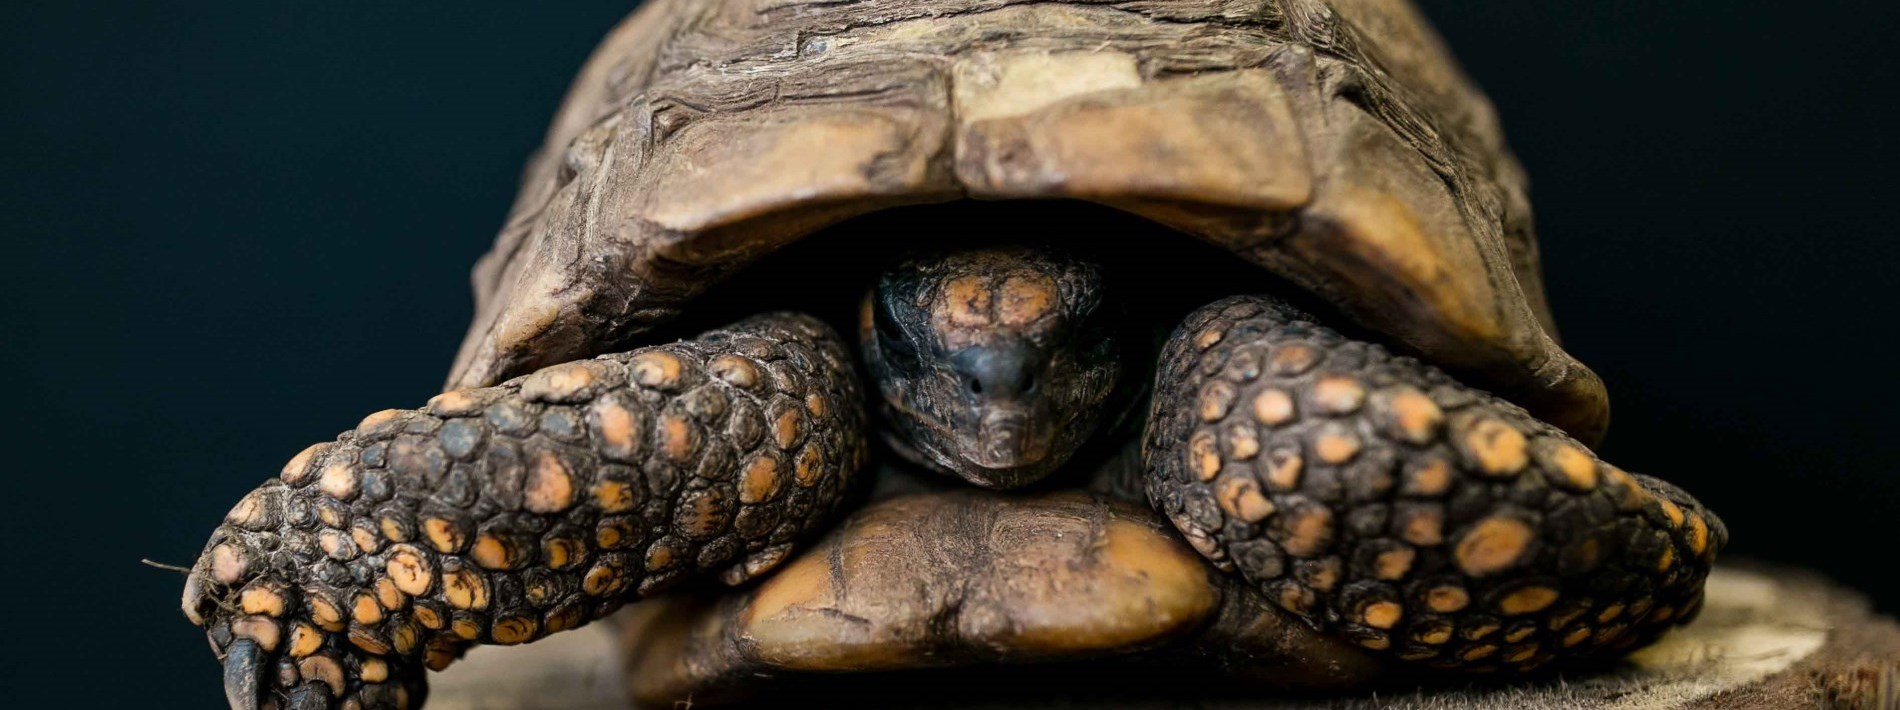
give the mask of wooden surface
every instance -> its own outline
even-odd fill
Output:
[[[1274,710],[1393,708],[1410,710],[1578,708],[1586,710],[1654,710],[1684,708],[1900,708],[1894,680],[1900,665],[1900,624],[1869,612],[1863,599],[1811,575],[1757,567],[1724,567],[1711,576],[1703,616],[1614,670],[1593,675],[1560,677],[1516,686],[1394,690],[1348,698],[1283,698],[1226,694],[1188,698],[1193,688],[1166,687],[1166,677],[1156,677],[1152,694],[1090,694],[1086,688],[1072,693],[1044,687],[1024,692],[1012,683],[962,684],[942,693],[916,693],[913,686],[860,676],[825,693],[762,698],[757,707],[802,706],[815,699],[829,707],[1019,707],[1220,708]],[[599,624],[522,648],[480,648],[434,680],[430,708],[437,710],[521,710],[535,708],[630,710],[621,688],[620,659],[609,628]],[[1088,674],[1069,672],[1063,678],[1088,681]],[[1009,670],[1011,680],[1023,679],[1024,669]],[[1024,702],[1024,693],[1033,691],[1035,702]],[[1125,665],[1114,672],[1126,677]]]

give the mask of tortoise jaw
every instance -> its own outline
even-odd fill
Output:
[[[883,440],[903,458],[954,476],[974,486],[992,490],[1017,488],[1039,481],[1067,461],[1069,451],[1056,455],[1046,440],[1042,446],[1024,446],[1022,434],[1011,434],[1007,444],[997,441],[1003,437],[983,436],[981,440],[998,442],[996,446],[962,446],[959,437],[921,436],[907,433],[894,426],[882,428]],[[885,420],[915,427],[921,425],[904,417],[891,417],[888,405]]]
[[[1012,455],[986,447],[977,449],[966,455],[943,450],[928,442],[923,442],[923,452],[936,467],[980,488],[991,489],[1009,489],[1024,486],[1042,479],[1059,466],[1067,457],[1051,458],[1045,454],[1032,458],[1019,455]]]
[[[983,415],[974,447],[969,447],[970,459],[982,467],[992,469],[1018,468],[1036,464],[1048,458],[1049,436],[1038,436],[1032,425],[1033,419],[1029,413],[1014,409],[997,408]]]

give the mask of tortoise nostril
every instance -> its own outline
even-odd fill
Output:
[[[951,356],[949,365],[956,378],[954,382],[970,396],[981,399],[1011,399],[1022,395],[1030,388],[1040,362],[1039,353],[1023,344],[1010,343],[1001,345],[981,345],[969,347]]]

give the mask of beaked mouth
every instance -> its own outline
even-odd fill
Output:
[[[1040,480],[1067,463],[1067,456],[1057,458],[1053,449],[1053,437],[1038,445],[1006,454],[986,450],[981,443],[970,446],[961,445],[962,437],[905,437],[887,430],[886,441],[901,442],[908,449],[920,453],[942,472],[949,473],[977,487],[995,490],[1017,488]],[[1019,429],[1020,433],[1011,433],[1011,442],[1028,441],[1028,431]],[[1072,422],[1065,420],[1050,430],[1059,431]]]
[[[1049,457],[1048,441],[1039,441],[1031,430],[1031,418],[1026,412],[1002,410],[988,412],[982,419],[973,445],[966,447],[966,459],[985,468],[1002,470],[1037,465]]]

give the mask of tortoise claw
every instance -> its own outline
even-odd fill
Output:
[[[238,638],[226,650],[223,661],[225,698],[231,710],[332,710],[340,707],[361,710],[406,710],[420,706],[428,691],[420,666],[393,663],[380,658],[357,655],[345,650],[331,649],[298,659],[285,657],[252,639]],[[363,671],[373,664],[379,669],[373,677],[366,679]]]
[[[262,689],[262,678],[265,667],[265,653],[256,642],[248,639],[239,639],[228,649],[223,662],[225,696],[232,710],[258,710]]]

